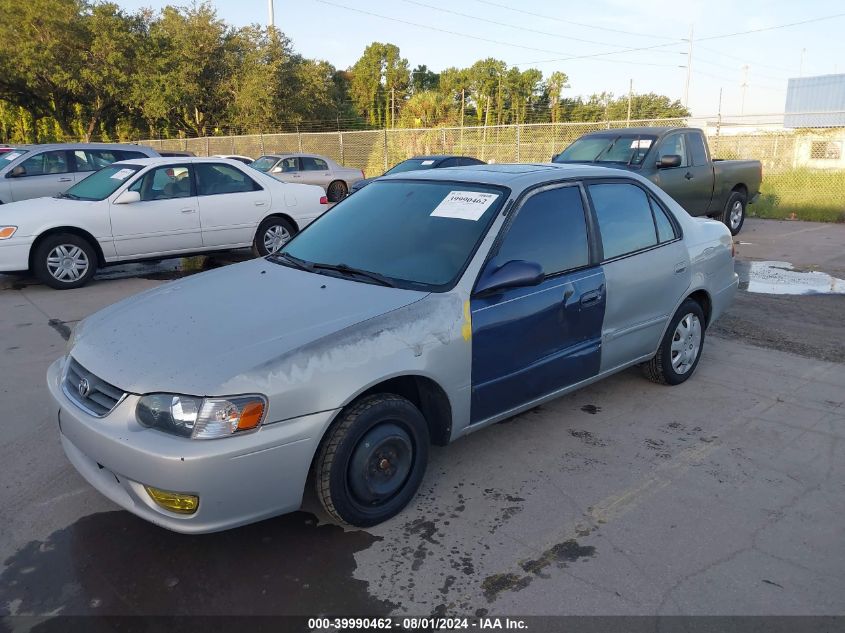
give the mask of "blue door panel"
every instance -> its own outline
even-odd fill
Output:
[[[605,282],[602,268],[595,267],[547,279],[537,286],[509,289],[471,301],[472,329],[472,377],[473,393],[471,417],[473,424],[564,387],[598,374],[601,357],[601,334],[605,305]]]

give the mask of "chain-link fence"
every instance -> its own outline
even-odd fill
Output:
[[[394,129],[308,133],[274,133],[234,136],[140,141],[156,149],[192,152],[199,156],[237,154],[255,157],[267,153],[305,152],[325,155],[346,166],[362,169],[369,175],[381,174],[390,166],[414,155],[429,154],[460,154],[498,163],[525,162],[546,162],[580,136],[591,131],[630,126],[689,126],[704,129],[713,157],[719,159],[757,159],[763,163],[764,180],[761,198],[750,210],[752,215],[819,220],[845,221],[845,127],[823,128],[787,128],[782,115],[730,117],[707,117],[618,121],[574,122],[472,127],[443,127],[419,129]]]

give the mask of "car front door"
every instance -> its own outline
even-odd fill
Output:
[[[249,245],[253,240],[258,223],[267,215],[270,205],[270,194],[242,170],[228,164],[197,162],[193,168],[196,180],[203,244],[207,247],[218,247],[225,248]]]
[[[654,181],[686,210],[690,215],[695,215],[702,204],[701,195],[698,185],[704,182],[703,178],[696,182],[693,174],[694,168],[691,163],[688,148],[686,135],[679,131],[668,134],[661,142],[657,149],[657,161],[659,162],[663,156],[677,155],[681,157],[681,164],[677,167],[658,168],[654,177]],[[709,195],[704,203],[709,205]]]
[[[668,319],[690,285],[691,275],[687,249],[682,240],[680,230],[670,213],[638,184],[622,181],[595,181],[587,186],[600,234],[603,254],[602,266],[607,286],[607,300],[602,331],[601,372],[645,358],[654,353]]]
[[[283,181],[295,183],[302,182],[300,159],[294,156],[290,156],[281,159],[270,171],[271,176]]]
[[[110,204],[110,211],[115,249],[119,257],[129,258],[167,254],[197,250],[203,246],[197,200],[190,167],[184,164],[152,168],[141,175],[129,186],[129,190],[140,193],[140,201],[128,204]]]
[[[485,273],[512,260],[537,262],[544,268],[544,279],[536,286],[503,289],[472,298],[470,304],[472,328],[472,423],[479,422],[591,377],[599,372],[601,331],[605,305],[605,285],[603,273],[592,255],[581,186],[569,184],[540,189],[528,195],[510,222],[498,250],[485,266]]]
[[[54,196],[65,191],[73,185],[75,181],[66,150],[49,150],[35,153],[17,165],[13,170],[22,167],[24,172],[20,175],[10,179],[12,200],[17,201],[41,197]]]
[[[300,158],[302,168],[301,175],[301,180],[297,181],[309,184],[322,186],[325,190],[333,179],[333,175],[326,161],[315,157],[304,156]]]

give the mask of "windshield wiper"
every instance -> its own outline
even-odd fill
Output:
[[[609,152],[614,146],[621,137],[619,135],[613,139],[611,143],[599,152],[599,154],[595,156],[592,162],[598,162],[598,160],[605,152]],[[619,162],[617,161],[611,161],[614,162]]]
[[[283,262],[289,263],[302,270],[309,272],[315,272],[314,267],[311,263],[291,255],[286,252],[278,251],[269,255],[268,254],[268,259],[273,259],[280,260]]]
[[[386,277],[380,274],[360,269],[355,268],[343,263],[336,264],[330,264],[314,263],[313,268],[321,270],[327,270],[334,271],[346,274],[356,275],[370,279],[382,285],[390,287],[396,287],[396,284]]]
[[[74,194],[72,194],[65,192],[63,192],[59,194],[55,197],[62,199],[62,198],[66,199],[79,200],[80,198]]]

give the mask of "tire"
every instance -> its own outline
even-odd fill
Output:
[[[337,180],[330,183],[327,189],[327,197],[329,202],[332,203],[339,202],[347,196],[348,192],[348,188],[345,182],[340,180]]]
[[[722,220],[729,229],[732,235],[737,235],[743,226],[746,213],[747,201],[747,197],[742,191],[733,191],[729,197],[725,207]]]
[[[98,257],[94,246],[86,239],[77,235],[68,233],[49,235],[38,243],[32,255],[32,272],[41,282],[55,289],[71,289],[81,287],[88,283],[95,273],[98,265]]]
[[[429,440],[428,426],[421,412],[408,399],[392,394],[378,394],[366,397],[352,404],[342,413],[323,439],[315,464],[315,481],[317,494],[326,512],[339,522],[359,527],[373,526],[398,514],[414,496],[422,480],[427,464]]]
[[[271,216],[263,220],[259,226],[254,239],[253,248],[254,252],[259,256],[264,257],[278,250],[297,233],[296,228],[287,219],[277,216]],[[275,236],[275,241],[271,238],[271,234]]]
[[[654,382],[667,385],[677,385],[686,381],[694,372],[698,364],[704,344],[705,330],[705,319],[703,311],[699,303],[691,299],[686,299],[672,318],[655,356],[643,366],[647,377]],[[690,333],[685,335],[685,329]]]

